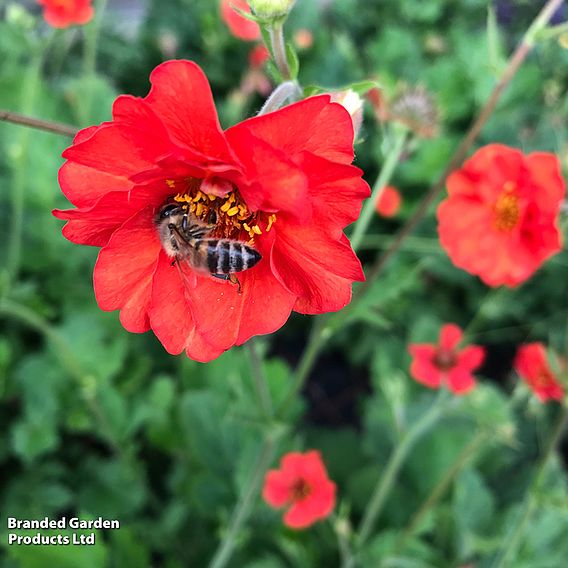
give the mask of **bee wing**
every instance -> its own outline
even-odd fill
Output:
[[[190,263],[186,260],[180,260],[178,257],[175,262],[181,279],[187,292],[189,293],[196,287],[197,283],[197,276]]]

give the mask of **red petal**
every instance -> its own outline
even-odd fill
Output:
[[[285,289],[272,274],[268,260],[263,259],[257,266],[237,275],[241,284],[241,292],[239,296],[237,286],[210,276],[199,276],[196,287],[189,292],[194,317],[197,329],[206,341],[218,348],[225,350],[236,344],[242,344],[253,336],[271,333],[280,328],[287,320],[294,304],[295,296]]]
[[[291,499],[290,483],[290,479],[283,471],[271,470],[266,474],[263,490],[263,497],[266,502],[273,507],[278,508],[282,507],[288,503]]]
[[[101,250],[95,267],[94,278],[95,295],[100,308],[106,311],[121,309],[120,318],[123,325],[128,331],[138,333],[145,332],[150,328],[148,314],[150,304],[153,276],[158,260],[161,247],[153,222],[153,208],[149,207],[136,214],[115,231],[107,246]]]
[[[471,391],[475,386],[475,380],[470,371],[459,367],[457,367],[450,370],[447,375],[447,385],[450,391],[458,395],[462,395]]]
[[[158,115],[170,133],[180,141],[202,154],[219,160],[232,162],[233,158],[220,126],[208,80],[198,65],[190,61],[182,60],[172,60],[161,64],[152,71],[150,78],[152,85],[150,92],[145,99]]]
[[[440,345],[442,349],[450,351],[454,350],[463,338],[463,333],[460,327],[454,324],[446,324],[442,326],[440,333]]]
[[[276,238],[271,260],[272,270],[288,289],[300,298],[295,310],[305,313],[320,313],[342,309],[351,300],[351,282],[365,280],[360,262],[351,248],[349,242],[344,235],[340,240],[335,240],[323,230],[317,230],[312,226],[304,227],[279,218]]]
[[[240,182],[239,188],[247,205],[254,210],[262,210],[266,212],[274,212],[283,211],[288,212],[304,222],[311,216],[311,205],[307,197],[307,181],[303,171],[282,152],[263,140],[256,138],[247,129],[238,129],[227,132],[227,138],[245,169],[245,180],[252,180],[252,183]]]
[[[409,351],[413,358],[410,369],[411,376],[417,381],[431,388],[439,388],[442,381],[442,372],[437,368],[433,362],[436,354],[436,347],[429,344],[414,344],[409,346]]]
[[[473,371],[479,367],[482,364],[485,357],[485,350],[483,347],[472,345],[464,348],[458,355],[457,364],[456,366],[464,370]]]
[[[335,162],[350,164],[353,160],[353,127],[351,117],[345,108],[338,104],[330,102],[330,95],[321,95],[306,99],[270,113],[249,119],[234,126],[225,132],[229,139],[245,128],[254,136],[282,151],[292,159],[306,151]]]

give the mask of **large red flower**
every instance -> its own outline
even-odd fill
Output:
[[[130,332],[145,332],[151,328],[170,354],[184,351],[199,362],[211,360],[235,344],[242,344],[254,335],[271,333],[283,325],[292,310],[309,315],[338,310],[350,302],[352,281],[364,279],[361,266],[342,230],[358,216],[362,200],[369,195],[369,187],[361,178],[361,170],[353,166],[353,130],[350,115],[341,105],[330,102],[327,95],[312,97],[269,114],[249,119],[223,132],[220,128],[207,78],[196,64],[188,61],[169,61],[158,66],[151,75],[152,89],[145,99],[121,95],[113,105],[113,121],[82,130],[62,156],[68,159],[59,172],[60,188],[77,209],[53,212],[59,218],[69,221],[63,229],[64,236],[76,243],[102,247],[94,271],[94,288],[101,310],[120,310],[121,323]],[[204,222],[216,217],[215,237],[249,242],[263,257],[257,265],[239,274],[240,286],[175,265],[162,246],[156,225],[157,214],[172,198]]]
[[[304,454],[296,452],[291,452],[282,457],[280,469],[269,471],[266,476],[263,491],[263,498],[270,505],[276,508],[289,507],[284,517],[284,522],[287,526],[297,529],[305,528],[330,515],[335,505],[336,497],[336,485],[329,479],[319,451],[310,451]]]
[[[561,237],[557,224],[559,210],[565,191],[558,160],[555,155],[548,153],[536,153],[525,155],[518,150],[501,145],[493,144],[481,149],[458,170],[450,175],[447,184],[449,196],[439,207],[438,212],[440,242],[455,265],[479,277],[490,286],[516,286],[531,277],[544,261],[561,250]]]
[[[74,25],[82,25],[87,23],[92,19],[94,12],[91,0],[38,0],[38,3],[44,7],[44,17],[47,23],[53,27],[58,28],[65,28]]]
[[[247,19],[238,13],[234,8],[237,8],[245,12],[251,13],[251,10],[246,0],[221,0],[220,8],[221,12],[221,17],[226,24],[233,35],[239,39],[247,41],[254,41],[260,38],[261,34],[260,29],[257,23]]]
[[[559,382],[549,365],[545,346],[541,343],[529,343],[521,346],[516,354],[514,365],[521,378],[525,381],[541,402],[545,402],[548,400],[561,400],[564,396],[564,388]]]
[[[437,345],[431,344],[414,344],[409,346],[409,351],[413,358],[410,370],[412,377],[419,382],[431,388],[439,388],[443,385],[456,394],[465,394],[474,388],[475,380],[472,374],[482,363],[485,355],[484,348],[472,344],[458,351],[458,344],[463,340],[463,332],[456,324],[447,324],[441,327],[439,343]]]

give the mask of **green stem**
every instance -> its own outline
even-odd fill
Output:
[[[283,81],[290,81],[292,78],[292,74],[289,65],[287,56],[283,30],[283,25],[280,23],[270,26],[268,30],[271,44],[271,50],[274,60],[274,62],[279,71]]]
[[[236,546],[237,537],[249,516],[253,507],[265,474],[271,462],[275,446],[275,439],[271,436],[267,436],[264,441],[260,451],[259,455],[248,482],[232,514],[228,530],[209,565],[209,568],[222,568],[226,566],[230,559]]]
[[[545,41],[550,39],[554,39],[564,34],[568,34],[568,22],[564,22],[564,23],[554,26],[547,27],[541,30],[534,36],[537,41]]]
[[[357,542],[358,548],[361,548],[370,536],[381,513],[385,503],[401,468],[414,445],[442,416],[446,408],[449,392],[441,389],[440,394],[430,408],[405,434],[389,459],[382,476],[379,478],[363,516],[358,532]]]
[[[533,513],[536,509],[538,500],[537,495],[545,475],[547,466],[557,447],[561,440],[564,430],[568,424],[568,407],[563,407],[558,419],[553,429],[548,445],[537,466],[535,474],[531,483],[528,488],[522,507],[515,523],[504,540],[506,546],[501,552],[492,566],[492,568],[504,568],[508,566],[514,566],[514,561],[520,544]]]
[[[284,401],[278,409],[277,414],[280,417],[284,416],[296,397],[302,389],[312,370],[315,363],[328,335],[327,330],[327,326],[330,316],[326,314],[316,318],[309,337],[307,345],[303,352],[294,374],[292,385]]]
[[[96,64],[98,41],[102,25],[102,21],[107,2],[109,0],[99,0],[95,7],[95,15],[93,21],[88,25],[84,27],[85,33],[85,41],[83,55],[83,70],[85,79],[90,80],[96,76]],[[86,88],[85,97],[80,108],[80,120],[82,125],[90,123],[92,102],[92,86],[87,83]]]
[[[413,516],[397,544],[396,550],[400,550],[403,546],[405,542],[413,533],[427,514],[439,501],[444,496],[451,484],[467,463],[477,452],[488,437],[487,431],[480,431],[472,439],[469,443],[460,453],[452,465],[445,474],[435,486],[420,507]]]
[[[22,130],[16,140],[17,156],[14,160],[13,180],[11,185],[12,193],[12,201],[11,222],[8,246],[6,269],[2,284],[2,295],[6,295],[13,282],[17,279],[21,264],[26,180],[29,172],[28,163],[28,147],[31,134],[29,130]],[[36,101],[38,84],[45,53],[51,40],[48,40],[45,46],[35,57],[28,69],[26,78],[23,84],[22,101],[21,111],[25,114],[32,113]]]
[[[357,252],[362,242],[362,240],[375,212],[375,206],[392,177],[395,169],[398,164],[403,151],[408,134],[408,130],[397,130],[395,136],[394,140],[387,154],[379,175],[373,187],[372,194],[370,198],[365,203],[361,214],[355,225],[353,233],[350,239],[353,250]]]
[[[273,409],[266,375],[264,371],[262,358],[258,354],[255,342],[251,339],[246,345],[249,355],[251,366],[252,375],[256,392],[260,407],[265,418],[268,419],[273,416]]]

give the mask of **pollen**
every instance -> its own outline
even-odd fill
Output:
[[[514,189],[511,190],[504,186],[504,191],[498,199],[494,207],[495,219],[494,224],[497,229],[501,231],[511,231],[517,226],[520,216],[520,210],[518,197],[513,193]]]
[[[268,214],[261,211],[250,211],[236,187],[224,197],[217,196],[200,190],[200,181],[192,178],[187,180],[187,190],[183,193],[178,193],[172,198],[184,208],[206,223],[216,223],[210,235],[216,238],[228,238],[242,241],[254,246],[256,238],[264,233],[270,231],[277,218],[276,214]],[[171,180],[165,180],[170,188],[177,184]],[[177,186],[181,186],[181,181]]]
[[[175,188],[175,181],[170,179],[167,179],[166,182],[167,186],[172,189]]]

